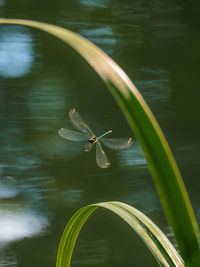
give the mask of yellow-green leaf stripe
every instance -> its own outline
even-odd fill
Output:
[[[107,209],[111,211],[116,214],[124,220],[134,229],[149,248],[152,253],[158,262],[162,266],[166,266],[170,267],[175,266],[184,267],[183,261],[176,251],[173,246],[160,229],[146,216],[142,213],[136,209],[126,204],[119,202],[103,202],[83,207],[77,212],[71,219],[67,225],[62,236],[59,247],[57,258],[57,267],[66,267],[70,266],[73,249],[77,238],[80,231],[82,227],[87,219],[98,207],[102,207]],[[133,261],[134,263],[134,256]]]

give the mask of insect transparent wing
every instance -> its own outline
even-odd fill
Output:
[[[89,135],[90,137],[94,136],[94,133],[93,132],[89,127],[82,119],[79,114],[76,110],[77,109],[71,109],[69,112],[69,116],[72,123],[77,129],[84,133]]]
[[[102,138],[99,140],[101,140],[103,144],[109,148],[114,150],[118,150],[125,149],[131,146],[133,142],[132,138],[112,138],[114,139],[106,138]]]
[[[58,132],[60,136],[68,140],[73,141],[85,141],[89,139],[89,138],[88,134],[81,133],[73,130],[61,128]]]
[[[97,141],[96,144],[96,160],[99,167],[104,168],[108,168],[110,165],[110,163],[105,153],[102,148],[101,144]]]

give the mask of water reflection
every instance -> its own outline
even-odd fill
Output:
[[[151,20],[150,18],[148,26],[151,32],[151,41],[156,43],[160,45],[166,46],[170,46],[174,45],[177,41],[179,42],[184,41],[186,29],[186,25],[184,20],[182,19],[183,9],[184,9],[182,4],[177,2],[176,4],[174,1],[173,5],[171,5],[166,1],[152,0],[154,1],[149,2]]]
[[[126,198],[126,202],[130,204],[131,206],[136,207],[141,211],[148,215],[149,214],[153,212],[158,211],[160,208],[159,199],[155,193],[154,195],[154,188],[147,185],[143,185],[142,187],[146,186],[145,187],[145,191],[138,187],[136,191],[132,194],[131,194]]]
[[[86,6],[86,7],[90,9],[98,7],[100,8],[104,8],[107,7],[107,6],[110,1],[108,0],[79,0],[79,1],[81,4]]]
[[[113,10],[107,8],[111,2],[108,0],[101,1],[97,0],[93,1],[85,0],[79,0],[79,2],[77,5],[77,10],[83,9],[85,11],[81,16],[77,18],[77,14],[73,13],[69,13],[67,18],[65,15],[68,10],[68,6],[63,6],[63,13],[62,18],[59,19],[59,22],[66,27],[73,30],[86,38],[94,43],[101,48],[110,55],[113,55],[116,51],[121,38],[119,31],[116,31],[115,23],[111,24],[108,23],[103,19],[106,15],[108,20],[114,22],[116,18],[113,14]],[[96,19],[98,16],[98,20]]]
[[[73,83],[63,71],[63,69],[58,66],[55,68],[47,68],[46,72],[39,77],[35,83],[30,89],[28,93],[27,104],[28,104],[29,116],[31,123],[29,131],[32,141],[38,149],[49,157],[53,157],[56,155],[62,157],[66,159],[71,159],[77,155],[80,154],[83,149],[84,144],[80,145],[76,143],[70,143],[66,144],[65,140],[63,140],[59,137],[58,133],[59,127],[65,127],[66,124],[70,124],[68,116],[68,111],[71,107],[71,91],[74,87]],[[59,76],[54,75],[57,70],[59,72]]]
[[[145,30],[147,26],[148,28],[149,18],[149,14],[148,5],[145,0],[142,0],[138,1],[134,1],[134,2],[130,4],[129,2],[125,1],[119,1],[117,2],[113,11],[115,18],[119,23],[118,24],[118,31],[121,35],[120,37],[122,44],[125,48],[123,48],[131,53],[131,57],[129,58],[133,59],[134,57],[134,49],[141,47],[141,45],[144,45],[145,41]],[[131,44],[131,48],[129,47]]]
[[[4,176],[4,172],[12,166],[4,166],[5,170],[2,172],[0,184],[0,201],[1,199],[0,210],[1,217],[0,224],[0,241],[1,247],[6,246],[11,242],[28,237],[40,234],[45,230],[49,223],[50,216],[49,212],[45,213],[43,208],[43,212],[41,212],[42,202],[43,199],[41,194],[47,187],[51,187],[51,183],[49,179],[45,179],[45,177],[29,177],[19,179],[12,177],[8,177]],[[39,182],[38,187],[36,182],[37,180]]]
[[[70,82],[63,78],[64,75],[62,71],[58,66],[56,69],[49,69],[42,75],[38,78],[34,84],[30,89],[28,93],[28,97],[27,101],[28,107],[30,114],[30,118],[32,121],[34,129],[42,131],[49,130],[58,125],[57,120],[62,116],[65,111],[67,116],[66,108],[66,104],[70,105],[70,90],[66,90],[65,86],[71,87]],[[59,76],[54,76],[55,71],[59,72]]]
[[[83,241],[81,240],[78,245],[79,249],[78,251],[78,255],[76,254],[76,250],[75,250],[72,261],[72,264],[76,266],[85,265],[90,265],[105,264],[106,260],[107,260],[109,251],[108,249],[108,245],[106,241],[107,240],[101,240],[93,241],[87,242],[89,241]]]
[[[79,203],[84,203],[84,194],[83,196],[84,190],[76,188],[74,189],[70,188],[66,188],[68,189],[65,189],[55,192],[53,197],[54,197],[55,200],[63,205],[71,208],[72,207],[78,207],[79,205]]]
[[[171,93],[170,80],[169,73],[167,70],[163,69],[159,66],[146,66],[144,67],[143,67],[138,70],[143,79],[142,81],[138,80],[136,83],[138,87],[140,89],[146,100],[152,102],[152,101],[161,103],[168,102],[170,99]]]
[[[4,267],[13,267],[17,266],[18,262],[17,260],[17,256],[15,252],[13,250],[9,249],[3,249],[1,250],[0,248],[0,266],[2,267],[6,266]]]
[[[47,218],[35,212],[27,207],[20,204],[18,206],[15,202],[15,205],[11,204],[1,204],[0,211],[1,215],[0,226],[0,240],[1,246],[4,245],[4,246],[10,243],[11,242],[22,239],[26,237],[31,237],[35,235],[41,234],[46,228],[49,223]]]
[[[91,29],[88,29],[90,28],[80,30],[79,33],[79,34],[83,36],[87,39],[94,43],[98,46],[102,48],[107,54],[112,55],[114,52],[116,48],[117,43],[117,39],[111,27],[107,25],[103,25],[102,24],[94,26],[93,24]]]
[[[145,167],[147,164],[146,160],[139,144],[135,141],[132,147],[126,150],[123,150],[119,152],[119,159],[120,157],[119,163],[121,167],[129,166],[140,167]]]
[[[19,195],[19,191],[17,187],[16,186],[16,181],[13,177],[9,176],[5,176],[7,177],[2,177],[0,183],[0,199],[14,198],[15,197]]]
[[[15,266],[17,263],[17,258],[14,251],[9,248],[15,242],[21,240],[25,238],[31,238],[46,233],[46,230],[50,223],[51,215],[49,211],[45,211],[44,206],[44,199],[43,195],[49,182],[49,178],[47,184],[44,177],[27,178],[20,177],[20,179],[15,178],[10,176],[8,177],[4,176],[4,173],[7,173],[8,169],[14,169],[16,172],[16,168],[12,166],[4,165],[1,177],[0,186],[0,256],[0,266]],[[36,181],[39,182],[38,186]]]
[[[3,27],[3,31],[0,32],[0,56],[1,60],[0,61],[0,76],[7,78],[15,78],[23,76],[29,73],[31,69],[32,65],[34,61],[33,42],[33,38],[29,30],[24,28],[16,27]]]
[[[0,266],[13,266],[17,265],[17,258],[14,251],[9,248],[12,243],[21,240],[25,238],[30,238],[35,236],[40,235],[45,232],[49,223],[49,216],[40,210],[41,204],[41,198],[38,198],[40,195],[37,190],[37,200],[40,201],[40,205],[36,205],[35,201],[36,197],[33,191],[24,186],[24,181],[22,187],[22,181],[18,181],[12,177],[4,177],[2,175],[0,183],[0,246]]]

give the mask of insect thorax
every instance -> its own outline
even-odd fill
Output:
[[[88,141],[89,141],[89,143],[93,144],[91,143],[96,143],[98,139],[96,136],[91,137]]]

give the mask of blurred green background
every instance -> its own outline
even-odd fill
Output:
[[[35,267],[55,266],[58,243],[67,221],[78,209],[87,204],[113,200],[125,202],[139,209],[151,218],[173,242],[173,236],[167,224],[145,160],[137,142],[129,150],[119,151],[105,150],[113,165],[108,169],[98,169],[95,160],[95,151],[85,154],[83,150],[84,144],[68,142],[58,136],[57,132],[60,127],[73,128],[68,117],[69,108],[75,107],[97,135],[112,128],[114,137],[128,137],[132,134],[117,105],[100,79],[85,61],[70,48],[53,37],[34,29],[19,26],[1,25],[0,30],[0,172],[0,264],[4,266]],[[16,18],[42,21],[62,26],[82,35],[100,47],[122,67],[136,85],[155,115],[169,143],[179,166],[198,220],[200,213],[199,207],[200,139],[200,92],[199,88],[200,38],[199,30],[200,24],[200,5],[199,1],[157,0],[150,1],[144,0],[129,1],[125,0],[78,0],[70,1],[58,0],[50,1],[26,0],[12,1],[0,0],[0,18]],[[157,266],[156,262],[144,244],[129,228],[126,224],[105,210],[98,210],[89,220],[80,235],[73,257],[72,266],[114,266]],[[115,234],[120,231],[120,237]]]

